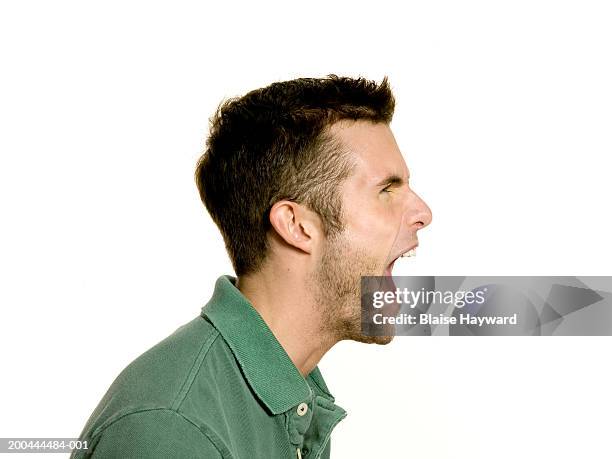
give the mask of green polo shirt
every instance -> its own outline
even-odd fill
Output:
[[[317,367],[304,379],[258,313],[234,285],[235,278],[224,276],[217,280],[212,298],[202,309],[201,315],[185,325],[131,363],[115,380],[91,416],[80,437],[89,441],[89,451],[74,452],[72,457],[119,458],[263,458],[330,458],[330,432],[347,413],[335,403]]]

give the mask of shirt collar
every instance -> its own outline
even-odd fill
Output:
[[[202,315],[208,318],[226,341],[237,360],[249,384],[257,396],[273,414],[281,414],[311,397],[311,387],[301,374],[262,318],[246,298],[235,286],[235,278],[230,276],[222,276],[217,280],[212,298],[202,309]],[[333,402],[335,398],[330,394],[318,366],[306,378],[314,383],[316,392]]]

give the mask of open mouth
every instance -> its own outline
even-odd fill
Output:
[[[415,245],[401,253],[393,259],[393,261],[389,264],[385,270],[384,275],[389,277],[392,276],[392,271],[395,263],[398,259],[403,258],[411,258],[416,257],[416,248],[417,246]]]

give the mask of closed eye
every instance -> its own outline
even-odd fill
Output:
[[[376,185],[383,186],[380,193],[392,193],[392,189],[399,187],[405,184],[404,180],[399,175],[392,174],[381,181]]]

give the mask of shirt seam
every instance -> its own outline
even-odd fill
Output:
[[[186,378],[185,379],[181,388],[178,392],[170,408],[178,412],[190,389],[194,381],[196,376],[200,369],[205,358],[213,343],[219,335],[219,332],[214,328],[209,336],[202,345],[194,362]]]
[[[311,377],[310,380],[320,389],[323,394],[327,396],[326,398],[330,399],[332,402],[335,401],[334,397],[329,392],[319,385],[315,378]]]
[[[105,430],[117,422],[132,415],[156,411],[167,411],[176,414],[198,430],[214,447],[223,458],[230,458],[231,455],[227,449],[219,446],[209,433],[193,421],[181,413],[176,410],[165,407],[161,407],[159,408],[150,408],[132,411],[123,414],[113,419],[109,422],[103,424],[97,429],[93,433],[91,437],[92,440],[99,436],[101,437]]]
[[[231,453],[224,446],[223,448],[217,445],[217,443],[208,432],[203,429],[197,424],[183,414],[177,411],[174,411],[182,418],[187,422],[191,424],[201,432],[211,443],[220,455],[224,458],[231,458]],[[223,449],[223,451],[220,450]]]
[[[325,449],[327,445],[330,441],[331,434],[335,427],[341,421],[347,416],[347,415],[346,411],[342,416],[338,417],[331,425],[324,439],[321,443],[321,445],[314,459],[319,459],[325,450]]]
[[[218,337],[219,333],[216,329],[212,329],[210,334],[203,343],[189,372],[183,384],[175,397],[173,402],[169,407],[166,405],[153,408],[146,408],[130,410],[124,413],[119,412],[109,418],[94,430],[91,435],[92,438],[99,434],[103,429],[120,419],[130,414],[145,411],[165,409],[174,411],[180,414],[178,410],[182,401],[179,402],[181,395],[185,397],[191,384],[187,387],[187,382],[191,379],[192,383],[197,371],[194,370],[196,366],[201,366],[203,360],[211,346],[212,342]]]

